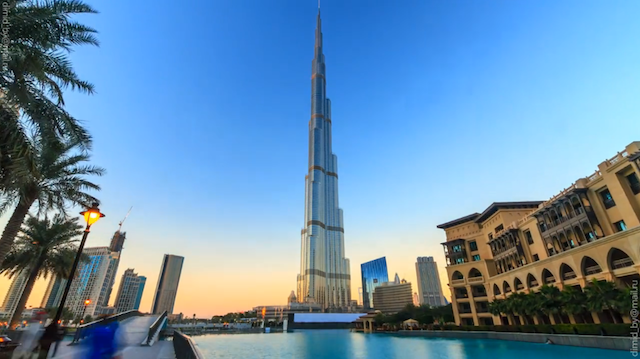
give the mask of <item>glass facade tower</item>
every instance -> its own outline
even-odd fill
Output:
[[[297,278],[297,301],[305,303],[318,303],[324,308],[347,308],[351,302],[350,264],[345,255],[343,217],[343,211],[339,208],[338,193],[338,172],[337,157],[332,151],[332,129],[331,104],[326,95],[325,61],[323,51],[320,12],[318,12],[315,36],[315,50],[312,62],[311,87],[311,107],[309,125],[308,171],[305,177],[305,213],[304,226],[301,232],[301,250],[300,271]]]
[[[384,283],[388,282],[388,272],[386,260],[386,257],[383,257],[361,264],[362,284],[362,288],[363,306],[366,310],[374,307],[373,296],[374,289]]]

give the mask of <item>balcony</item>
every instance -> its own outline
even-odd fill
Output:
[[[591,206],[584,206],[584,209],[581,207],[574,208],[574,211],[569,213],[567,216],[562,216],[550,221],[549,226],[550,227],[546,227],[544,232],[549,232],[560,227],[571,227],[579,223],[583,219],[589,215],[594,213]],[[541,226],[541,232],[542,230],[542,224]]]
[[[595,265],[595,266],[586,267],[585,270],[585,274],[588,275],[593,275],[602,272],[602,270],[600,266],[599,265]]]
[[[473,298],[480,298],[487,297],[487,293],[483,291],[473,291]]]
[[[573,279],[577,277],[576,273],[573,271],[566,271],[564,274],[564,280],[569,280]]]
[[[454,285],[465,284],[465,279],[453,279],[452,281],[451,279],[451,284]]]
[[[631,258],[627,257],[628,258],[625,258],[617,260],[613,260],[611,263],[614,270],[617,269],[625,268],[633,265],[633,261]]]
[[[483,276],[478,276],[480,277],[470,277],[468,280],[469,283],[474,283],[483,282],[484,280]]]

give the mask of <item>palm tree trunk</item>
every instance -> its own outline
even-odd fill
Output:
[[[39,272],[44,262],[44,259],[40,259],[30,270],[29,276],[27,282],[23,291],[21,295],[15,310],[11,318],[9,328],[13,328],[20,322],[22,314],[33,288]]]
[[[31,207],[34,201],[23,201],[21,200],[14,210],[14,211],[7,223],[0,239],[0,264],[2,262],[9,251],[10,250],[15,238],[20,230],[21,226]]]

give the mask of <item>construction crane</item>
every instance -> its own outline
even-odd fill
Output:
[[[122,221],[119,222],[119,227],[118,232],[120,232],[123,224],[125,222],[129,215],[133,207],[131,206],[125,217],[124,217]]]

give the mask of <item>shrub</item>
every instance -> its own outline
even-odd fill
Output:
[[[604,335],[611,336],[621,336],[626,337],[631,336],[631,325],[628,323],[621,324],[617,324],[606,323],[597,325],[604,331]]]
[[[553,327],[555,326],[548,324],[538,324],[540,325],[535,325],[536,332],[538,333],[553,334],[555,333]]]
[[[521,326],[520,327],[521,331],[525,333],[537,333],[537,330],[535,325],[523,325]]]
[[[576,329],[576,333],[578,334],[585,335],[601,335],[601,329],[600,325],[594,324],[577,324],[573,327]]]
[[[574,330],[574,326],[571,324],[557,324],[553,326],[553,328],[557,334],[575,334]]]

